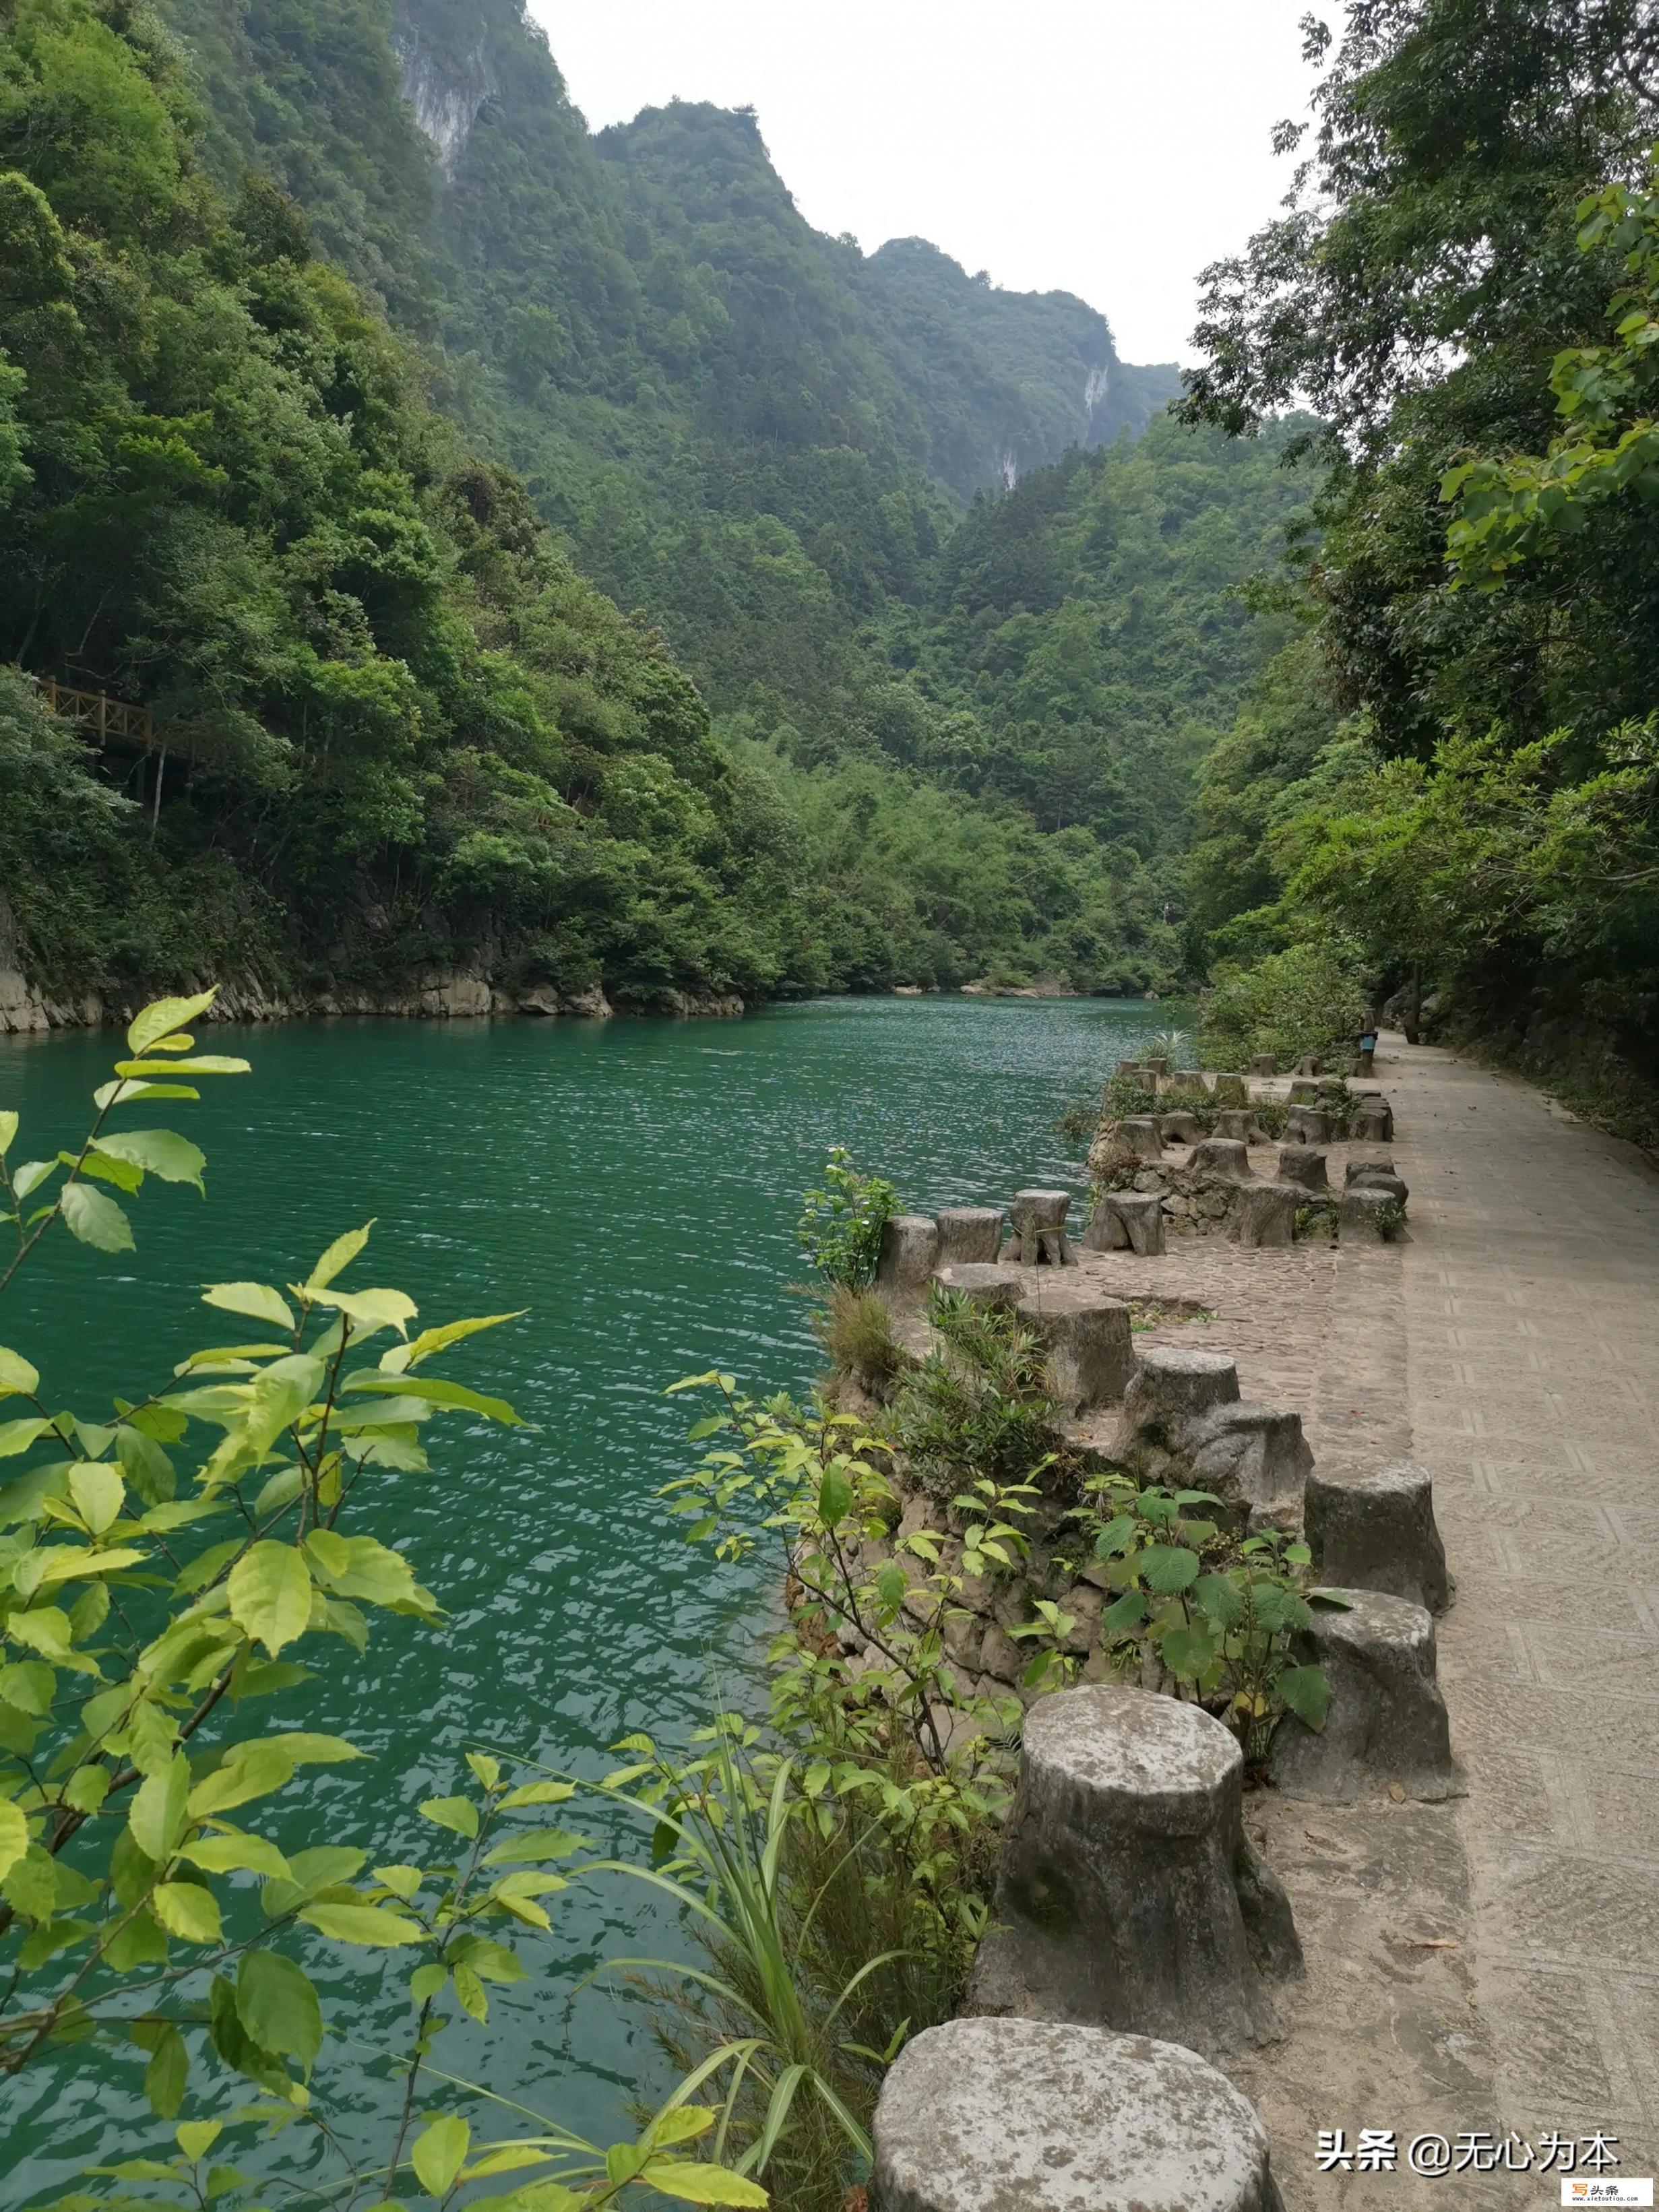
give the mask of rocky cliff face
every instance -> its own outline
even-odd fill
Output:
[[[393,46],[400,66],[402,91],[419,129],[434,147],[441,172],[452,175],[480,111],[495,88],[488,67],[485,41],[480,37],[461,58],[459,65],[427,46],[414,22],[407,18],[394,29]]]

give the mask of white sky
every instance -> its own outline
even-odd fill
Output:
[[[1069,289],[1107,313],[1125,360],[1190,360],[1198,270],[1243,244],[1287,190],[1291,161],[1272,156],[1268,134],[1281,116],[1304,118],[1313,74],[1302,64],[1297,23],[1311,0],[532,0],[577,106],[595,130],[675,97],[755,107],[774,162],[807,220],[822,230],[853,233],[868,252],[891,236],[921,235],[1010,289]],[[1340,8],[1313,5],[1338,30]]]

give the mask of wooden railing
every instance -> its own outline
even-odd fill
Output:
[[[100,691],[75,689],[48,677],[40,679],[39,690],[49,707],[58,714],[82,720],[100,744],[109,739],[125,740],[150,750],[156,744],[152,715],[149,708],[115,699]]]

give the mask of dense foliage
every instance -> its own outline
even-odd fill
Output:
[[[1327,424],[1321,555],[1308,570],[1313,640],[1263,692],[1210,763],[1200,799],[1194,911],[1218,950],[1258,954],[1334,922],[1361,944],[1375,982],[1421,975],[1459,1019],[1552,1062],[1580,1051],[1587,1073],[1614,1091],[1654,1073],[1653,780],[1646,726],[1659,699],[1655,614],[1659,520],[1649,495],[1645,331],[1652,326],[1651,214],[1641,188],[1659,115],[1656,17],[1645,0],[1542,6],[1531,0],[1363,0],[1316,92],[1315,135],[1289,211],[1206,279],[1206,366],[1191,378],[1188,416],[1248,431],[1294,396],[1310,398]],[[1325,59],[1327,34],[1312,27],[1310,58]]]
[[[457,1413],[523,1427],[509,1405],[432,1370],[460,1343],[520,1316],[478,1316],[410,1333],[416,1304],[395,1288],[343,1285],[370,1237],[367,1227],[339,1236],[296,1284],[215,1283],[203,1298],[248,1341],[205,1347],[102,1414],[52,1407],[27,1353],[0,1346],[0,1458],[13,1461],[0,1511],[0,2078],[48,2075],[64,2099],[138,2084],[167,2137],[150,2150],[131,2125],[122,2159],[90,2171],[59,2212],[195,2202],[237,2208],[266,2197],[272,2182],[343,2205],[448,2199],[458,2183],[527,2172],[540,2191],[527,2203],[510,2180],[495,2212],[595,2212],[630,2191],[763,2208],[766,2191],[696,2154],[716,2116],[683,2095],[609,2153],[503,2101],[513,2135],[477,2142],[430,2049],[449,2019],[487,2020],[491,1987],[526,1978],[517,1944],[540,1939],[581,1837],[548,1820],[574,1784],[507,1771],[499,1758],[471,1751],[460,1790],[422,1802],[422,1862],[369,1864],[364,1841],[345,1838],[303,1771],[366,1756],[348,1740],[303,1728],[306,1685],[380,1633],[439,1622],[439,1603],[391,1544],[398,1482],[430,1474],[422,1428]],[[17,1161],[18,1113],[0,1109],[0,1293],[60,1229],[104,1254],[134,1249],[129,1200],[147,1178],[204,1189],[202,1150],[173,1130],[131,1127],[131,1108],[199,1098],[201,1080],[247,1073],[246,1060],[198,1053],[186,1025],[210,1011],[212,993],[154,1004],[137,1015],[77,1151]],[[324,2051],[334,1983],[318,1952],[394,1959],[408,1972],[409,2029],[387,2082],[373,2164],[353,2155],[336,2128],[341,2074]],[[307,1795],[309,1842],[285,1853],[263,1832],[282,1793]],[[227,2109],[222,2091],[240,2080],[252,2099]]]

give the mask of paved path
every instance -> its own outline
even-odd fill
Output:
[[[1411,1188],[1412,1242],[1403,1255],[1407,1369],[1414,1457],[1435,1471],[1437,1509],[1459,1591],[1440,1635],[1442,1676],[1471,1791],[1459,1814],[1472,1877],[1473,2002],[1488,2042],[1502,2123],[1534,2139],[1543,2128],[1620,2135],[1625,2173],[1659,2172],[1659,1178],[1633,1152],[1552,1109],[1536,1091],[1437,1050],[1395,1048],[1384,1073],[1397,1117],[1396,1158]],[[1516,2203],[1541,2201],[1536,2180],[1516,2186]]]
[[[1437,1050],[1387,1041],[1378,1071],[1396,1110],[1395,1158],[1410,1187],[1410,1241],[1399,1248],[1337,1249],[1331,1267],[1257,1268],[1215,1297],[1215,1336],[1237,1352],[1246,1396],[1278,1394],[1298,1406],[1322,1463],[1410,1458],[1431,1468],[1457,1599],[1439,1626],[1440,1671],[1469,1794],[1444,1806],[1373,1799],[1349,1807],[1307,1806],[1264,1793],[1247,1800],[1247,1820],[1291,1893],[1309,1978],[1288,1996],[1283,2040],[1229,2067],[1267,2120],[1289,2212],[1516,2212],[1560,2202],[1560,2177],[1524,2161],[1543,2136],[1618,2136],[1620,2174],[1659,2175],[1659,1179],[1634,1152],[1553,1110],[1536,1091]],[[1424,2179],[1406,2172],[1319,2172],[1319,2130],[1395,2130],[1401,2167],[1413,2135],[1478,2133],[1510,2146],[1510,2166]],[[1225,1267],[1218,1245],[1201,1264]]]

